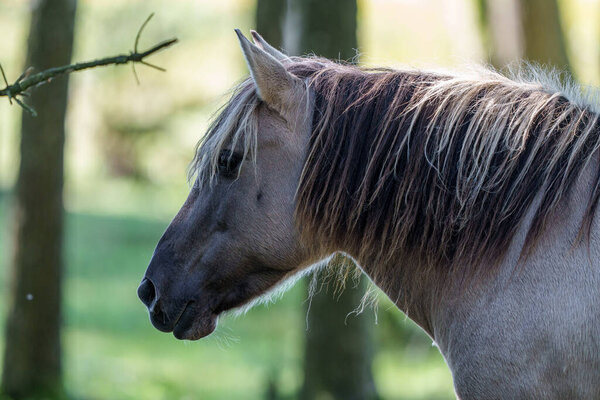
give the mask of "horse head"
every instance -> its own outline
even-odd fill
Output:
[[[219,313],[247,304],[311,263],[309,252],[301,243],[298,230],[294,220],[295,196],[310,135],[311,113],[308,90],[304,81],[287,71],[283,64],[286,57],[271,47],[254,31],[254,45],[237,31],[243,53],[252,77],[242,83],[214,122],[199,146],[193,166],[195,181],[187,199],[160,239],[138,291],[138,296],[148,308],[152,324],[159,330],[173,333],[178,339],[198,339],[209,334],[215,329]]]

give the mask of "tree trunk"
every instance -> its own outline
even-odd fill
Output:
[[[358,287],[352,287],[352,282],[347,282],[346,288],[339,296],[324,287],[313,296],[308,311],[308,326],[306,331],[304,377],[301,398],[306,400],[331,399],[370,399],[377,398],[371,367],[373,355],[373,344],[372,332],[374,325],[374,314],[367,312],[357,315],[347,315],[359,306],[366,289],[366,279],[362,276]],[[288,0],[288,9],[285,22],[284,47],[292,54],[314,54],[338,60],[351,60],[356,57],[357,41],[357,5],[355,0]],[[342,256],[336,256],[328,268],[341,269]]]
[[[479,18],[482,41],[487,54],[487,62],[491,63],[495,68],[500,69],[511,63],[517,62],[523,58],[523,32],[520,20],[519,0],[477,0],[477,4],[479,11]]]
[[[477,0],[477,5],[479,9],[479,17],[484,45],[488,53],[489,61],[497,68],[501,68],[510,63],[523,59],[541,64],[554,66],[562,70],[570,71],[557,0]]]
[[[524,35],[524,59],[542,64],[547,64],[555,66],[562,70],[569,71],[569,65],[561,23],[559,10],[557,0],[521,0],[521,22]]]
[[[29,102],[39,115],[35,118],[26,112],[22,113],[20,166],[15,193],[15,244],[11,278],[11,297],[6,326],[5,349],[2,379],[2,392],[16,399],[34,396],[49,396],[58,397],[63,396],[60,339],[63,218],[64,211],[62,195],[63,183],[63,163],[64,125],[66,109],[68,76],[61,76],[52,83],[36,89]],[[72,0],[39,0],[32,3],[33,7],[28,44],[26,66],[33,66],[38,70],[70,63],[71,58],[76,1]]]
[[[332,399],[339,400],[361,400],[378,398],[371,369],[373,354],[373,338],[374,316],[368,311],[358,315],[352,313],[360,304],[366,289],[366,278],[362,275],[359,285],[355,287],[348,281],[344,290],[340,294],[334,292],[335,282],[323,285],[309,302],[308,317],[309,324],[305,337],[305,350],[304,381],[300,398],[304,400]],[[344,261],[342,256],[335,256],[328,267],[337,270],[348,267],[342,265]]]
[[[283,44],[283,22],[285,15],[286,4],[284,0],[257,0],[255,17],[256,25],[256,30],[262,37],[266,39],[268,43],[276,49],[280,49]]]

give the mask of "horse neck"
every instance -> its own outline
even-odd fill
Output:
[[[443,282],[443,268],[429,268],[424,270],[417,258],[405,253],[396,256],[386,261],[374,257],[364,256],[355,258],[363,271],[387,296],[396,306],[430,335],[434,338],[434,320],[439,301],[445,288],[439,283]]]
[[[572,274],[585,277],[591,274],[600,280],[600,274],[590,267],[600,256],[600,234],[597,229],[592,230],[590,237],[584,237],[578,240],[578,234],[586,222],[587,206],[597,181],[600,168],[600,151],[596,151],[590,162],[585,166],[568,196],[552,214],[553,225],[546,228],[532,252],[525,258],[521,257],[536,209],[541,202],[541,192],[535,199],[512,241],[506,256],[492,272],[474,277],[460,277],[461,269],[449,272],[448,266],[438,265],[428,268],[419,263],[420,258],[406,253],[400,254],[384,263],[374,257],[363,257],[357,259],[363,270],[403,312],[420,326],[439,344],[443,344],[451,328],[471,314],[476,304],[517,291],[528,293],[528,286],[532,287],[547,279],[549,288],[553,282],[573,280]],[[595,227],[600,226],[600,215],[597,211],[590,222]]]
[[[425,156],[413,157],[426,149],[427,141],[417,142],[412,152],[405,151],[411,139],[419,138],[418,133],[429,128],[427,114],[435,111],[422,109],[414,125],[414,131],[406,141],[392,135],[380,135],[383,126],[391,132],[412,132],[415,110],[408,112],[406,118],[388,119],[388,112],[377,112],[385,108],[374,97],[361,108],[348,105],[343,101],[323,95],[317,98],[316,107],[322,117],[315,127],[297,196],[297,213],[303,236],[307,242],[327,251],[344,251],[357,259],[371,279],[405,312],[431,334],[431,319],[442,292],[447,292],[447,286],[467,285],[460,275],[477,273],[474,267],[487,261],[487,254],[499,248],[496,254],[491,254],[492,264],[506,254],[506,248],[513,240],[516,228],[525,225],[528,230],[533,216],[524,217],[525,210],[532,209],[531,203],[519,208],[519,213],[513,218],[502,218],[503,227],[497,227],[499,240],[478,243],[477,238],[485,238],[489,230],[485,223],[476,224],[461,238],[460,247],[454,248],[452,230],[437,226],[432,222],[445,220],[445,200],[440,193],[433,193],[401,209],[406,203],[407,196],[415,196],[421,187],[435,187],[435,172],[419,176],[420,168],[431,168],[431,161]],[[393,102],[402,103],[383,89],[392,87],[390,82],[376,81],[376,87],[383,103],[388,99]],[[424,209],[432,204],[441,212],[428,215]],[[408,90],[398,94],[403,101],[415,94]],[[540,190],[533,181],[518,177],[536,191]],[[458,212],[450,220],[472,217]],[[542,158],[537,162],[550,163],[556,160]],[[438,265],[450,258],[453,265]],[[574,154],[562,153],[561,157],[573,158]],[[481,252],[470,254],[469,250],[481,248]],[[531,201],[529,195],[521,194],[523,200]],[[481,269],[494,270],[493,264]],[[369,159],[370,149],[377,155]],[[582,155],[580,161],[585,164],[586,156]],[[448,165],[454,165],[453,159],[449,159]],[[395,153],[387,150],[398,147]],[[328,108],[322,104],[334,104]],[[403,192],[406,196],[395,196]],[[414,253],[406,252],[409,247]]]

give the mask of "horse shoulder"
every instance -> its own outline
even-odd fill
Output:
[[[495,278],[467,291],[457,300],[445,304],[436,325],[435,338],[452,372],[458,397],[462,399],[533,398],[557,399],[600,398],[600,217],[596,215],[593,222],[590,240],[573,245],[573,238],[577,237],[592,185],[593,168],[588,168],[575,186],[568,201],[557,209],[553,225],[546,230],[532,254],[524,261],[519,261],[520,250],[525,240],[527,225],[522,226]]]

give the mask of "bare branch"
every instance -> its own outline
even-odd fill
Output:
[[[147,62],[143,59],[151,55],[169,47],[179,40],[175,38],[161,42],[142,52],[138,52],[138,45],[139,39],[143,30],[154,14],[151,14],[143,23],[137,33],[134,44],[134,50],[128,54],[124,54],[95,60],[86,62],[72,64],[48,69],[31,75],[31,67],[26,70],[11,86],[8,82],[0,64],[0,70],[6,86],[0,90],[0,96],[6,96],[10,100],[15,99],[18,104],[33,115],[35,115],[35,111],[16,97],[26,95],[25,91],[30,88],[39,86],[49,82],[55,77],[60,75],[101,66],[126,64],[131,62],[132,64],[139,63],[162,71],[166,70]],[[134,67],[135,80],[139,82]]]
[[[147,24],[151,19],[154,15],[154,13],[151,13],[141,26],[137,33],[134,44],[134,53],[137,53],[138,51],[138,45],[140,37],[144,29]]]
[[[167,71],[166,70],[166,69],[155,65],[142,60],[140,63],[147,66],[160,71],[163,72]]]
[[[21,107],[27,111],[34,117],[36,117],[37,116],[37,112],[31,107],[24,102],[19,99],[20,98],[14,97],[14,99]]]
[[[135,79],[138,86],[140,85],[140,81],[135,67],[135,63],[131,63],[132,69],[133,74]]]
[[[9,85],[3,68],[0,63],[0,71],[1,73],[6,86],[8,87]],[[9,103],[12,104],[11,96],[12,95],[8,94]]]

